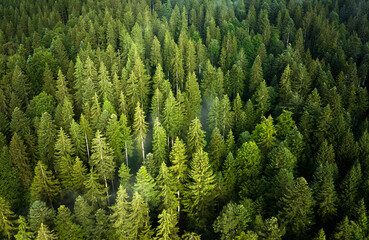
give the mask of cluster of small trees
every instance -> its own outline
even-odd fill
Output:
[[[0,2],[0,92],[0,237],[13,239],[297,239],[365,239],[369,234],[366,208],[369,203],[369,135],[367,82],[369,65],[369,4],[365,1],[251,1],[155,0],[151,1],[89,0],[57,1],[37,0],[33,2],[4,0]]]

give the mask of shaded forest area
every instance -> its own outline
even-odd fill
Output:
[[[1,0],[0,8],[0,239],[48,239],[243,239],[368,239],[369,169],[368,97],[369,43],[369,2],[364,0],[236,0],[101,0],[97,1],[87,0]]]

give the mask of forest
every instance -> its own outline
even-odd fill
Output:
[[[369,239],[368,205],[369,201],[369,94],[369,1],[362,0],[29,0],[0,0],[0,239],[31,240],[128,240],[139,239],[190,240],[211,239],[259,240],[304,239],[360,240]]]

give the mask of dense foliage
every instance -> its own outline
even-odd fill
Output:
[[[364,0],[318,0],[310,1],[288,0],[137,0],[57,0],[1,0],[0,8],[0,238],[13,239],[247,239],[367,239],[369,232],[367,207],[369,203],[369,124],[368,120],[369,38],[369,2]]]

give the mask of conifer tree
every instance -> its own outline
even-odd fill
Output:
[[[30,231],[29,232],[30,228],[26,220],[23,216],[19,216],[18,223],[18,231],[16,235],[14,236],[16,240],[30,240],[34,238],[34,233]]]
[[[156,89],[152,98],[151,111],[151,117],[153,120],[157,118],[161,120],[162,113],[164,106],[164,101],[162,92],[158,89],[160,88],[156,88]]]
[[[43,77],[44,84],[43,85],[43,91],[48,94],[52,96],[55,96],[55,82],[54,78],[53,73],[50,68],[48,64],[49,63],[46,63],[44,72]]]
[[[179,102],[174,97],[172,92],[169,92],[169,94],[165,102],[162,117],[163,121],[163,125],[165,128],[168,138],[168,145],[169,143],[169,138],[170,138],[172,142],[172,146],[174,140],[179,134],[181,120],[181,110],[179,104]]]
[[[59,131],[57,139],[55,145],[55,170],[60,178],[63,185],[66,189],[72,187],[71,175],[73,167],[74,161],[74,160],[71,155],[74,155],[75,150],[68,135],[66,134],[62,128]]]
[[[200,120],[196,118],[191,122],[187,135],[187,150],[189,154],[190,155],[191,155],[197,152],[205,147],[206,143],[205,136],[205,132],[201,129],[202,127]]]
[[[317,203],[318,210],[317,212],[321,219],[323,223],[329,222],[335,215],[337,211],[337,205],[338,201],[337,194],[335,188],[333,179],[334,175],[334,170],[331,164],[323,163],[318,166],[314,175],[314,181],[312,187],[313,192],[315,196]]]
[[[163,66],[159,64],[156,68],[155,73],[153,77],[153,89],[156,89],[163,90],[164,74],[162,67]]]
[[[155,35],[152,44],[150,55],[150,65],[152,68],[156,68],[160,65],[162,65],[162,59],[161,50],[161,46],[159,41]]]
[[[86,166],[84,166],[83,162],[78,158],[80,157],[76,157],[71,173],[70,172],[71,178],[71,185],[72,189],[79,192],[83,192],[83,191],[85,187],[85,182],[87,178],[87,170]]]
[[[225,83],[226,93],[230,95],[231,97],[235,97],[238,94],[242,96],[244,96],[245,90],[245,73],[240,61],[239,61],[232,65],[231,70],[226,73],[225,79]]]
[[[73,119],[71,123],[70,129],[69,132],[70,133],[73,146],[75,146],[76,153],[81,160],[86,161],[87,157],[86,150],[86,145],[83,132],[80,125]]]
[[[345,214],[346,214],[352,217],[354,209],[352,208],[359,199],[359,188],[362,183],[362,176],[361,167],[360,163],[356,162],[355,162],[353,166],[351,168],[347,173],[342,181],[340,186],[339,187],[340,191],[340,195],[341,205]]]
[[[132,148],[132,141],[131,128],[128,124],[128,121],[126,115],[122,114],[119,120],[120,128],[122,135],[122,140],[124,144],[124,147],[125,157],[127,168],[129,165],[129,161],[128,159],[131,154]]]
[[[128,235],[130,228],[130,226],[128,216],[130,208],[130,204],[128,201],[129,196],[128,195],[126,189],[122,186],[124,185],[120,185],[118,189],[115,205],[111,207],[111,208],[113,212],[111,216],[111,220],[113,223],[113,228],[115,228],[115,235],[117,239],[128,239]]]
[[[137,104],[138,103],[140,103],[142,108],[147,108],[148,106],[148,95],[150,91],[149,85],[150,77],[146,72],[146,69],[140,57],[137,57],[134,63],[133,69],[127,82],[127,91],[126,93],[129,105],[132,110]]]
[[[98,206],[102,206],[106,205],[106,201],[104,194],[108,193],[108,189],[103,187],[105,186],[98,181],[99,178],[97,174],[93,168],[91,168],[86,181],[86,190],[87,190],[85,194],[86,199],[91,205],[95,210]]]
[[[205,227],[208,222],[211,213],[210,209],[214,207],[216,197],[215,188],[216,190],[215,176],[212,170],[208,160],[208,154],[201,149],[200,149],[194,153],[193,158],[191,162],[191,169],[189,174],[190,180],[187,185],[185,195],[184,205],[186,212],[190,213],[188,214],[192,218],[197,222],[197,226],[201,229]]]
[[[188,74],[188,78],[186,82],[186,92],[187,96],[186,107],[188,119],[188,122],[192,121],[195,117],[200,117],[201,111],[201,104],[202,100],[201,98],[201,94],[195,73],[193,72],[192,72]]]
[[[101,106],[99,100],[99,98],[96,92],[93,97],[90,101],[92,101],[91,112],[90,116],[89,116],[91,124],[92,125],[95,130],[99,119],[102,112]]]
[[[63,103],[64,99],[67,98],[70,100],[72,99],[69,93],[69,91],[65,77],[60,69],[59,70],[58,75],[56,83],[56,88],[55,97],[56,99],[59,103]]]
[[[250,95],[253,95],[256,89],[260,84],[260,83],[264,81],[262,68],[260,56],[258,55],[255,59],[255,60],[252,66],[250,75],[249,92]]]
[[[58,239],[54,232],[49,230],[48,226],[43,223],[42,222],[40,228],[37,233],[36,240],[54,240]]]
[[[136,182],[133,188],[135,192],[136,192],[143,198],[146,203],[150,204],[150,207],[156,207],[158,203],[158,192],[156,189],[156,182],[155,182],[153,177],[150,175],[145,166],[141,166],[138,172],[137,171]]]
[[[104,64],[104,62],[101,62],[100,65],[99,73],[98,77],[99,83],[99,88],[100,98],[107,98],[110,100],[112,100],[112,91],[113,89],[109,74],[109,73]]]
[[[96,169],[98,174],[100,178],[104,181],[105,185],[108,203],[109,205],[109,199],[108,186],[107,181],[109,180],[113,180],[114,176],[115,168],[116,164],[114,160],[113,153],[112,149],[110,147],[106,142],[105,136],[104,138],[98,129],[96,133],[95,137],[92,141],[92,152],[90,162],[90,166],[94,167]]]
[[[55,200],[59,194],[59,189],[60,191],[58,179],[56,180],[51,170],[48,170],[46,165],[45,165],[40,161],[39,161],[36,166],[33,181],[30,188],[31,199],[32,201],[39,200],[47,201],[51,202]]]
[[[61,205],[58,209],[58,213],[56,217],[55,224],[56,224],[55,228],[58,238],[58,239],[62,240],[64,239],[66,240],[70,239],[77,240],[82,239],[84,238],[81,226],[73,222],[73,217],[69,208],[64,205]]]
[[[142,196],[136,191],[133,196],[131,204],[131,212],[129,215],[130,229],[129,233],[130,239],[138,239],[139,234],[140,234],[149,223],[149,209],[147,204],[144,200]]]
[[[114,153],[115,160],[120,163],[123,160],[122,155],[122,150],[124,149],[124,145],[121,127],[117,117],[114,113],[110,117],[108,125],[106,131],[107,138],[109,145],[112,149]]]
[[[233,156],[232,152],[229,152],[227,157],[224,163],[223,172],[222,170],[224,177],[224,184],[225,190],[227,195],[226,198],[231,198],[234,193],[233,193],[235,188],[237,179],[237,175],[234,173],[237,171],[236,167],[236,162]]]
[[[266,153],[273,148],[276,142],[276,132],[275,128],[273,124],[273,120],[271,116],[270,116],[266,119],[264,118],[262,123],[258,124],[253,132],[251,138],[255,141],[262,151],[264,153]]]
[[[196,70],[197,61],[196,54],[195,44],[193,40],[191,38],[189,41],[188,39],[186,53],[184,64],[185,62],[186,75],[188,76],[193,72]]]
[[[175,45],[174,51],[174,55],[172,59],[171,60],[171,75],[173,80],[173,84],[176,88],[176,92],[178,92],[178,90],[183,89],[184,81],[184,74],[183,61],[183,57],[177,45]]]
[[[88,159],[90,159],[90,152],[91,142],[93,137],[92,134],[92,130],[90,126],[90,124],[87,118],[82,114],[81,113],[80,121],[80,125],[83,135],[87,154]]]
[[[15,166],[21,179],[23,184],[25,187],[29,187],[31,183],[32,179],[32,166],[30,160],[26,151],[26,146],[24,145],[24,141],[20,138],[18,134],[15,132],[10,142],[9,149],[10,154],[13,166]]]
[[[295,181],[294,185],[291,189],[287,189],[287,191],[280,201],[282,208],[279,214],[281,219],[283,223],[287,224],[287,230],[292,236],[301,237],[305,236],[306,232],[310,227],[313,223],[312,220],[312,209],[314,205],[314,200],[313,200],[311,191],[306,181],[302,176]]]
[[[168,153],[167,152],[167,141],[166,132],[164,128],[161,125],[158,119],[155,119],[153,130],[153,154],[155,166],[154,170],[151,174],[154,176],[156,176],[158,172],[157,169],[159,169],[159,166],[164,162],[166,162]]]
[[[13,90],[16,95],[23,103],[28,105],[28,96],[30,93],[30,86],[29,86],[27,77],[22,71],[22,70],[19,65],[16,65],[14,69],[11,81],[11,85]]]
[[[1,196],[0,199],[0,231],[3,236],[9,239],[11,239],[13,230],[14,228],[14,224],[12,218],[14,217],[14,213],[11,211],[10,207],[5,200]]]
[[[166,166],[165,162],[163,162],[160,167],[159,173],[156,179],[158,190],[159,188],[159,196],[161,199],[162,205],[162,209],[172,210],[175,211],[177,207],[177,203],[176,194],[177,196],[176,187],[176,182],[174,177],[167,166]]]
[[[228,132],[232,127],[233,126],[234,114],[231,109],[231,105],[229,99],[227,95],[224,95],[222,100],[220,104],[220,126],[221,128],[220,129],[224,138]]]
[[[87,236],[91,236],[94,222],[92,214],[93,209],[92,208],[82,196],[78,196],[75,201],[74,208],[74,213],[76,218],[76,222],[82,226],[82,229],[86,237]]]
[[[84,68],[83,63],[80,58],[78,54],[77,56],[76,61],[74,68],[74,80],[75,78],[74,87],[74,97],[77,109],[80,110],[82,110],[83,95],[84,85]]]
[[[225,150],[226,152],[224,140],[218,128],[215,128],[212,133],[211,138],[208,149],[210,161],[210,162],[215,173],[216,172],[220,169],[222,165],[222,161],[225,155]]]
[[[287,65],[282,75],[280,80],[279,85],[280,88],[278,93],[278,97],[282,105],[282,106],[286,106],[289,102],[288,102],[291,97],[292,90],[291,89],[291,81],[290,83],[291,75],[292,73],[289,65]]]
[[[256,91],[253,96],[253,99],[255,103],[255,106],[259,116],[261,117],[270,110],[271,106],[271,98],[269,94],[268,88],[265,82],[265,80],[262,80],[256,90]]]
[[[73,105],[72,104],[68,98],[65,98],[63,101],[61,109],[61,117],[58,122],[59,122],[59,125],[65,129],[67,131],[69,131],[74,115]],[[58,116],[58,113],[56,113],[56,117]]]
[[[232,110],[234,114],[233,113],[234,120],[233,118],[234,128],[236,135],[237,135],[245,131],[246,127],[246,116],[245,112],[243,108],[243,104],[241,98],[239,94],[237,94],[233,102]]]
[[[147,131],[147,123],[145,120],[145,114],[143,110],[140,106],[140,103],[137,103],[137,106],[135,112],[133,125],[133,129],[136,140],[137,145],[138,149],[142,152],[142,160],[146,159],[145,158],[145,142]]]
[[[51,161],[53,159],[54,155],[54,145],[56,137],[56,133],[55,126],[52,119],[51,115],[46,112],[41,116],[40,123],[38,130],[38,145],[40,160],[44,163],[48,165],[49,167],[53,165]]]
[[[280,139],[284,139],[287,135],[296,125],[292,117],[292,115],[293,113],[289,111],[283,110],[282,114],[278,116],[277,120],[278,122],[276,125],[277,135],[279,138]]]
[[[179,239],[178,232],[179,230],[177,226],[177,217],[174,211],[170,209],[168,210],[164,209],[159,215],[159,219],[158,221],[159,225],[157,228],[157,239],[164,240],[172,240]]]

